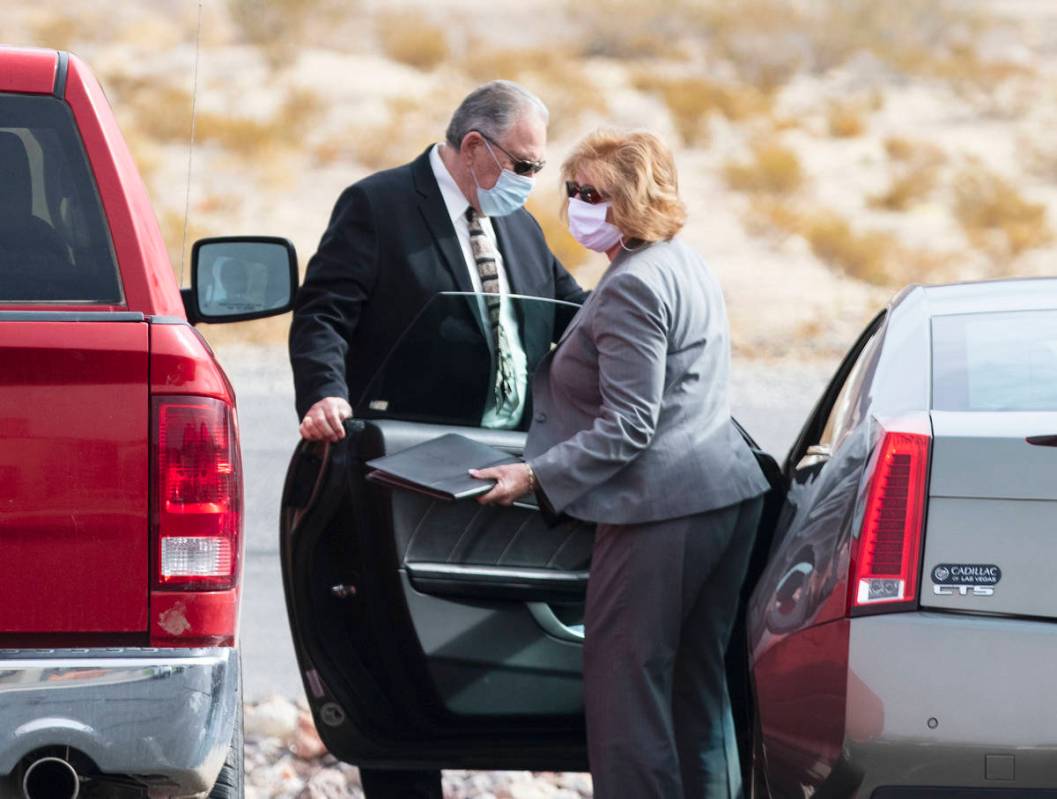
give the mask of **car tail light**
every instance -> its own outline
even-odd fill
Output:
[[[153,466],[155,571],[154,580],[157,587],[169,590],[221,590],[233,588],[237,581],[242,522],[242,487],[234,412],[229,404],[212,398],[175,396],[156,398],[154,402]]]
[[[852,614],[905,609],[916,606],[927,486],[930,435],[910,432],[886,431],[878,448],[878,454],[869,483],[861,533],[852,550],[849,609]]]

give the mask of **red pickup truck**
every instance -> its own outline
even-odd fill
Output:
[[[200,240],[193,247],[191,289],[179,289],[143,183],[98,82],[77,56],[48,50],[0,48],[0,796],[242,796],[240,661],[237,646],[242,538],[242,479],[234,390],[194,324],[255,318],[289,311],[296,286],[296,257],[288,241],[260,236]]]

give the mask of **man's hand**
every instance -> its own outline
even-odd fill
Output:
[[[335,442],[345,438],[343,420],[352,417],[352,408],[345,399],[338,397],[325,397],[311,406],[300,425],[299,431],[303,439],[311,441],[322,441]]]
[[[472,477],[480,479],[493,479],[498,481],[492,490],[478,498],[478,502],[482,504],[497,504],[509,507],[513,502],[531,491],[533,487],[533,481],[530,468],[527,464],[520,463],[497,466],[479,470],[473,469],[468,471]]]

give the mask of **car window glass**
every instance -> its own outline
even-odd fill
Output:
[[[60,302],[121,304],[123,299],[111,242],[96,187],[70,109],[65,103],[53,97],[0,94],[0,302]]]
[[[880,334],[874,333],[861,351],[850,371],[831,409],[818,444],[834,449],[854,423],[857,405],[856,401],[866,372],[865,366],[869,363]]]
[[[491,325],[488,304],[496,299],[494,295],[446,292],[431,299],[405,331],[354,406],[355,416],[395,418],[443,424],[518,429],[526,429],[531,415],[530,379],[539,363],[556,344],[579,307],[574,304],[546,299],[503,295],[499,315],[508,354],[508,364],[514,391],[497,394],[495,333]]]
[[[933,409],[948,411],[1057,411],[1057,310],[1045,310],[944,316],[934,318],[932,323],[933,351]]]

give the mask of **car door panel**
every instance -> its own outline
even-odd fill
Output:
[[[438,503],[367,482],[365,461],[453,430],[517,453],[524,435],[388,420],[355,422],[347,442],[325,448],[302,444],[292,462],[283,501],[283,569],[292,628],[309,698],[323,740],[339,758],[363,765],[585,769],[582,710],[582,646],[549,634],[532,609],[543,604],[574,627],[581,620],[592,529],[587,525],[547,526],[538,512],[520,508],[482,508],[474,502]],[[541,544],[518,545],[516,538],[539,533]]]
[[[492,717],[565,715],[576,716],[582,712],[582,644],[559,640],[547,634],[523,601],[509,600],[458,601],[417,591],[405,573],[403,584],[415,630],[422,647],[435,688],[445,708],[455,714]]]
[[[392,491],[393,531],[403,564],[442,563],[558,571],[584,569],[590,561],[594,526],[569,519],[550,526],[538,510],[520,507],[502,508],[480,505],[472,501],[448,503],[405,491]]]
[[[401,586],[431,679],[442,704],[452,713],[491,716],[564,714],[577,717],[582,711],[582,645],[552,637],[525,602],[550,602],[565,604],[564,615],[581,618],[594,532],[594,526],[568,519],[551,526],[536,508],[483,506],[473,501],[443,502],[412,492],[371,485],[369,492],[389,507],[399,563]],[[452,428],[393,420],[366,421],[367,434],[388,454],[393,454],[391,439],[400,449],[450,432]],[[522,450],[525,434],[464,428],[458,432],[518,455]]]

